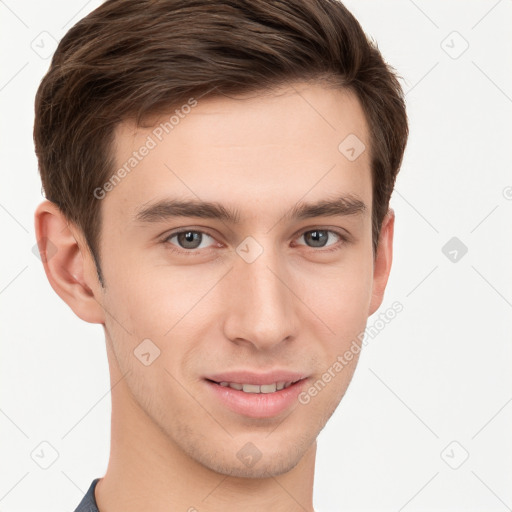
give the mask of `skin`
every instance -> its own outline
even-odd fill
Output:
[[[317,84],[295,83],[271,94],[200,99],[197,106],[101,201],[103,220],[100,254],[106,289],[100,287],[92,259],[80,230],[66,220],[54,204],[44,200],[35,211],[36,232],[42,255],[46,252],[45,236],[58,248],[56,254],[43,264],[51,286],[81,319],[104,326],[112,389],[111,451],[107,472],[97,485],[95,495],[101,512],[192,510],[216,512],[243,511],[311,511],[317,436],[344,396],[358,361],[358,355],[307,404],[297,404],[277,417],[256,419],[236,414],[215,400],[202,377],[236,368],[258,371],[281,368],[306,372],[312,384],[345,352],[366,326],[367,318],[380,307],[391,267],[394,214],[391,209],[384,220],[375,259],[372,250],[371,213],[372,194],[368,126],[357,98],[351,93]],[[177,217],[152,224],[134,223],[134,214],[142,205],[167,196],[215,201],[240,210],[240,223],[232,225],[221,220]],[[350,194],[368,205],[362,215],[328,216],[299,220],[281,220],[299,202],[330,198],[335,194]],[[126,121],[116,128],[116,157],[119,167],[143,144],[153,128],[138,128]],[[206,233],[194,256],[188,256],[177,238],[166,238],[179,227]],[[366,150],[354,161],[349,161],[337,147],[350,132],[366,143]],[[146,367],[132,351],[147,337],[161,350],[160,356]],[[250,235],[264,248],[261,256],[248,264],[235,250]],[[334,230],[349,235],[346,243],[331,232],[324,248],[303,235],[316,229]],[[236,454],[249,441],[263,454],[254,466],[246,467]]]

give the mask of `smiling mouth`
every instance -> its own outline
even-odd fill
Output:
[[[282,381],[276,382],[269,384],[259,385],[246,383],[226,382],[228,381],[217,382],[210,379],[205,379],[222,387],[229,387],[233,389],[247,393],[260,394],[265,394],[274,393],[286,389],[292,385],[304,379],[298,379],[294,381]]]

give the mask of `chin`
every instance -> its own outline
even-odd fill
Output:
[[[264,439],[256,440],[254,444],[249,441],[240,447],[240,442],[235,442],[233,447],[226,445],[220,450],[216,452],[205,449],[200,452],[197,451],[197,444],[192,451],[189,451],[189,455],[202,465],[217,473],[233,477],[257,479],[275,477],[289,472],[298,465],[315,440],[302,438],[292,441],[288,444],[281,442],[277,447],[272,443],[265,443]]]
[[[233,477],[244,478],[258,479],[275,477],[286,473],[292,470],[300,461],[300,457],[283,456],[282,454],[269,455],[268,460],[261,459],[251,467],[245,466],[237,459],[219,464],[219,460],[208,466],[208,468],[218,473]]]

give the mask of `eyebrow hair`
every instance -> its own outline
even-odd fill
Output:
[[[135,222],[146,223],[154,223],[176,217],[195,217],[209,219],[216,219],[233,224],[240,223],[240,214],[239,210],[227,207],[220,203],[196,200],[182,200],[171,198],[166,198],[149,204],[137,210],[134,218]],[[350,195],[344,195],[329,199],[324,199],[314,203],[297,203],[283,218],[288,220],[313,218],[323,216],[346,216],[362,214],[367,210],[365,203],[357,197]]]

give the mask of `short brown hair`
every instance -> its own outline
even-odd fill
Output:
[[[150,115],[164,113],[192,97],[256,92],[298,81],[320,81],[353,91],[358,97],[369,124],[373,196],[372,209],[373,250],[375,254],[383,219],[389,208],[389,201],[402,160],[408,136],[408,125],[403,92],[393,69],[385,63],[376,45],[366,37],[359,23],[339,0],[108,0],[70,29],[60,42],[36,95],[34,138],[40,173],[46,198],[56,204],[67,218],[81,229],[96,263],[99,281],[103,285],[100,262],[101,203],[92,192],[104,184],[113,173],[115,164],[112,148],[114,130],[121,121],[132,119],[139,125]]]

